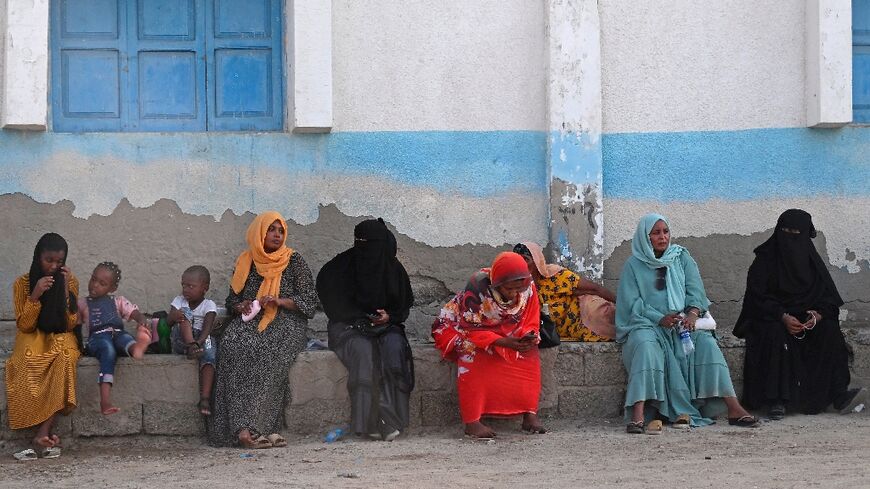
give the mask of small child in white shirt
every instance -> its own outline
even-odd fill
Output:
[[[192,359],[198,358],[200,366],[200,400],[198,406],[200,413],[205,416],[211,416],[211,397],[214,378],[217,349],[210,335],[215,321],[217,308],[215,302],[204,297],[209,288],[210,278],[209,270],[200,264],[187,268],[181,277],[182,295],[177,296],[172,302],[167,321],[172,328],[171,336],[173,352],[179,354],[185,354]]]

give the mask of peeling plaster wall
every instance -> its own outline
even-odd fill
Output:
[[[769,236],[780,212],[794,206],[811,212],[820,235],[815,244],[825,258],[845,301],[841,316],[849,326],[870,327],[870,172],[870,128],[806,129],[806,9],[804,1],[760,2],[738,0],[716,3],[681,1],[665,3],[604,0],[599,3],[602,21],[603,134],[602,139],[605,229],[605,281],[615,287],[639,217],[651,211],[669,216],[673,236],[697,258],[715,311],[729,330],[739,311],[753,248]]]

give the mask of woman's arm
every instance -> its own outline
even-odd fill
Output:
[[[580,277],[580,283],[574,290],[574,295],[595,295],[611,302],[616,302],[616,296],[613,292],[598,284]]]
[[[250,310],[250,305],[252,301],[244,299],[241,293],[236,293],[231,286],[227,297],[225,301],[225,307],[229,316],[238,316]]]
[[[291,291],[288,297],[281,297],[278,301],[278,305],[289,310],[296,310],[309,318],[313,318],[315,313],[318,301],[316,289],[312,273],[306,262],[298,252],[294,252],[287,268],[284,272],[285,276],[290,280],[291,286]]]
[[[31,294],[29,290],[29,282],[27,278],[22,276],[14,283],[13,290],[13,297],[14,309],[16,320],[16,325],[19,331],[23,333],[30,333],[35,332],[39,314],[41,310],[41,302],[37,299],[35,300],[31,299]]]
[[[400,309],[390,310],[386,311],[389,316],[389,322],[396,324],[403,324],[408,318],[410,313],[410,309],[414,302],[413,291],[411,287],[409,278],[403,266],[399,264],[401,268],[402,284],[402,302],[404,303]]]

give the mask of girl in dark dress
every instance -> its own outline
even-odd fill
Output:
[[[392,442],[409,425],[409,398],[414,384],[413,361],[403,324],[407,319],[413,302],[413,296],[408,275],[396,257],[397,249],[396,239],[381,219],[360,222],[354,229],[354,246],[336,256],[323,267],[317,277],[317,291],[328,319],[328,344],[348,370],[347,386],[351,401],[351,431]]]
[[[811,241],[817,235],[809,213],[798,209],[789,209],[779,217],[773,235],[755,250],[756,257],[749,270],[743,308],[734,329],[734,335],[746,339],[743,401],[748,408],[757,408],[766,405],[771,419],[783,419],[786,409],[811,415],[821,412],[831,404],[843,413],[849,412],[867,396],[864,389],[848,389],[850,378],[847,348],[838,322],[839,308],[843,303],[829,272]]]

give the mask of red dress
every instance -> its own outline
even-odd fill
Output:
[[[508,416],[537,412],[540,389],[540,359],[537,347],[525,353],[491,344],[498,339],[507,336],[519,338],[533,332],[537,337],[540,323],[540,307],[537,292],[532,282],[513,304],[503,302],[491,285],[489,269],[484,269],[473,275],[465,289],[444,306],[432,327],[433,338],[443,357],[458,364],[457,384],[461,416],[464,423],[479,421],[482,415]]]

